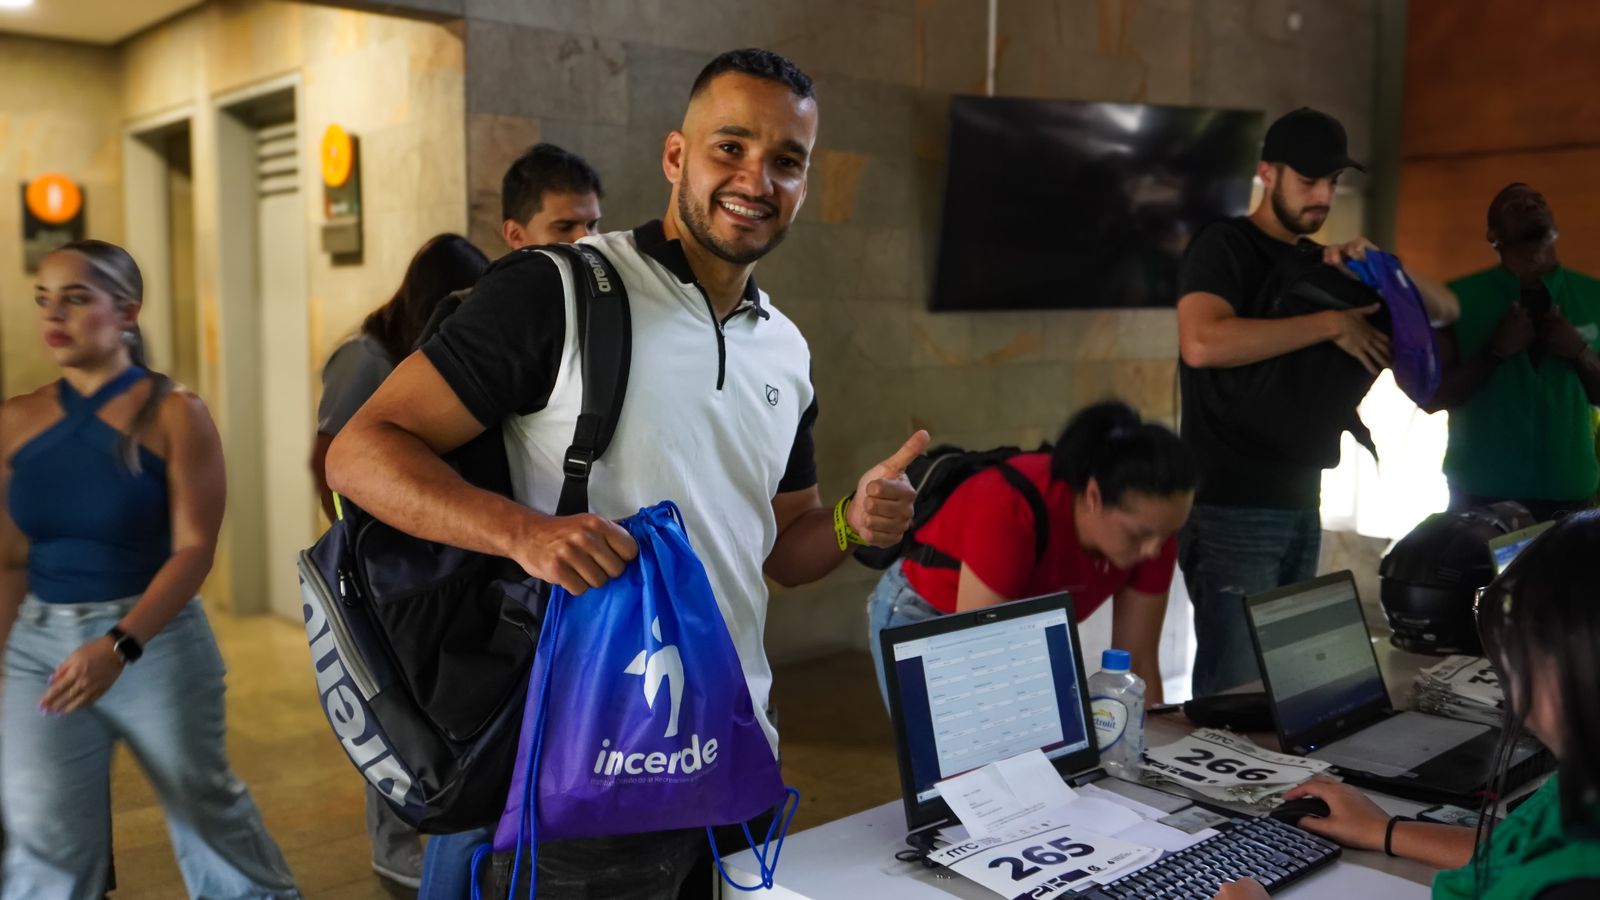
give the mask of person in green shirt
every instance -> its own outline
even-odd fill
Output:
[[[1590,507],[1600,479],[1590,408],[1600,402],[1600,281],[1561,266],[1557,257],[1555,220],[1543,196],[1526,184],[1514,183],[1499,192],[1489,206],[1487,238],[1500,255],[1500,265],[1450,283],[1460,302],[1460,317],[1451,330],[1439,332],[1443,380],[1427,411],[1449,410],[1449,438],[1444,467],[1451,491],[1451,510],[1462,510],[1504,500],[1518,501],[1541,522],[1567,511]]]
[[[1328,803],[1329,816],[1301,818],[1300,827],[1357,849],[1382,850],[1444,869],[1432,881],[1433,900],[1590,900],[1600,896],[1600,667],[1594,663],[1595,648],[1600,646],[1600,603],[1594,602],[1593,561],[1600,556],[1600,511],[1586,511],[1565,518],[1523,552],[1486,590],[1478,604],[1478,628],[1506,691],[1504,735],[1517,735],[1524,726],[1550,749],[1559,762],[1558,772],[1498,825],[1486,809],[1479,829],[1391,818],[1361,792],[1345,784],[1318,778],[1284,794],[1287,800],[1311,795]],[[1268,896],[1255,881],[1247,879],[1224,886],[1217,900],[1256,900]],[[1491,784],[1496,788],[1504,783],[1506,755],[1498,755],[1501,767]]]

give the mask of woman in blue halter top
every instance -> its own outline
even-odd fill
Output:
[[[8,841],[0,868],[0,900],[96,898],[103,890],[110,862],[108,789],[113,745],[120,740],[133,752],[159,796],[185,883],[191,896],[293,898],[301,895],[249,792],[231,770],[224,749],[223,663],[196,594],[211,567],[226,498],[221,439],[200,399],[145,368],[137,323],[143,280],[133,260],[121,247],[85,240],[56,250],[40,263],[35,294],[43,340],[63,374],[60,380],[0,405],[0,487],[7,500],[0,517],[0,644],[4,649],[3,735],[0,745],[0,805]]]

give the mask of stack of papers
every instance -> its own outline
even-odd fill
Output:
[[[1502,720],[1503,693],[1497,672],[1485,657],[1455,655],[1420,673],[1414,681],[1413,707],[1422,712],[1476,723],[1498,726]]]
[[[1260,804],[1330,768],[1328,763],[1264,750],[1243,736],[1216,729],[1200,729],[1173,743],[1147,750],[1143,771],[1159,780],[1182,786],[1203,796],[1224,803]]]
[[[1092,883],[1103,883],[1158,859],[1163,850],[1183,847],[1214,832],[1190,835],[1153,821],[1162,812],[1091,786],[1078,791],[1067,785],[1042,752],[1035,750],[939,782],[940,794],[965,827],[941,831],[942,845],[927,857],[1003,896],[1036,898],[1060,896]]]

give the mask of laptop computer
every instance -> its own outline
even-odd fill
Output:
[[[1041,749],[1067,781],[1098,768],[1099,759],[1081,655],[1081,646],[1069,594],[1061,592],[883,630],[880,635],[908,832],[930,831],[958,821],[940,797],[936,782],[1030,750]]]
[[[1555,521],[1548,521],[1499,536],[1491,540],[1488,545],[1492,556],[1496,575],[1502,574],[1516,556],[1553,525]]]
[[[1247,601],[1247,618],[1282,750],[1331,763],[1352,783],[1396,795],[1439,801],[1472,798],[1485,792],[1500,731],[1494,726],[1393,709],[1382,678],[1351,572],[1343,571],[1250,597]],[[1550,757],[1536,741],[1524,735],[1513,750],[1506,787],[1507,791],[1550,768]]]

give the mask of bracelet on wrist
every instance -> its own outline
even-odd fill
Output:
[[[847,552],[851,546],[863,546],[867,543],[860,535],[848,522],[846,516],[846,511],[856,492],[852,491],[841,499],[834,507],[833,520],[835,537],[841,552]]]
[[[1405,820],[1403,816],[1391,816],[1386,827],[1383,850],[1387,857],[1395,857],[1398,855],[1392,851],[1392,841],[1395,828],[1398,823]]]

